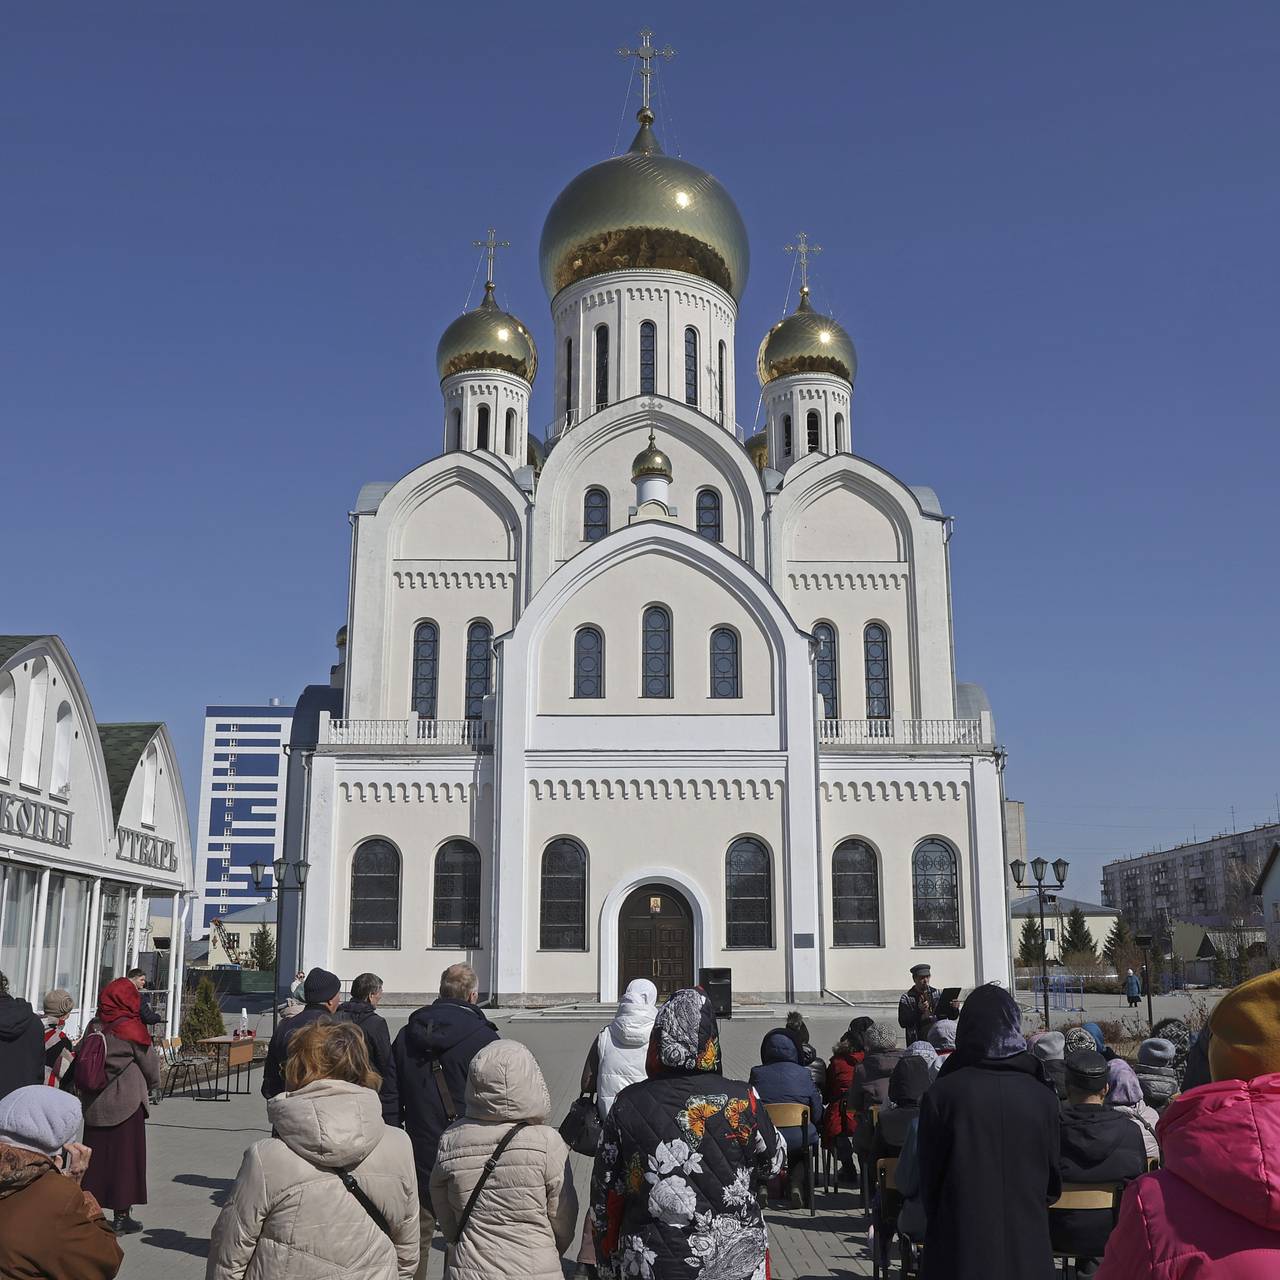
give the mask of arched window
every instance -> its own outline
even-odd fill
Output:
[[[540,918],[540,949],[545,950],[586,950],[586,851],[577,841],[561,837],[551,842],[544,850],[541,869]]]
[[[816,411],[812,410],[807,413],[806,419],[807,441],[807,448],[810,453],[820,451],[820,427],[821,423],[820,414]]]
[[[671,696],[672,687],[671,668],[671,619],[667,611],[659,606],[651,606],[644,611],[643,617],[642,696],[646,698],[666,698]]]
[[[609,533],[609,495],[605,489],[594,487],[587,490],[584,496],[583,537],[586,542],[593,542],[603,538]]]
[[[912,862],[914,932],[916,946],[934,946],[957,947],[960,943],[957,861],[954,849],[946,842],[937,838],[930,838],[921,842],[913,852]]]
[[[715,489],[705,488],[698,492],[696,502],[697,533],[702,537],[717,542],[722,541],[721,501],[719,493]]]
[[[686,328],[684,338],[685,360],[685,399],[687,404],[695,406],[699,403],[698,390],[698,334],[696,329],[691,326]]]
[[[607,325],[599,325],[595,330],[595,409],[600,410],[609,404],[609,331]]]
[[[460,408],[454,408],[449,415],[449,431],[446,446],[447,451],[455,451],[461,448],[462,428],[462,412]]]
[[[791,456],[793,448],[793,442],[792,419],[790,414],[783,415],[783,454],[788,457]]]
[[[726,356],[726,344],[722,339],[718,345],[717,378],[718,420],[722,426],[725,422],[726,411],[725,402]]]
[[[414,633],[412,679],[412,698],[414,712],[421,717],[432,720],[437,719],[439,654],[439,633],[435,622],[425,621],[419,624]]]
[[[38,658],[34,662],[28,688],[26,720],[20,781],[24,785],[37,788],[40,784],[41,759],[43,751],[49,682],[49,670],[45,658]]]
[[[156,797],[159,763],[157,750],[154,745],[148,748],[143,761],[143,789],[140,820],[144,827],[153,827],[155,822]]]
[[[823,702],[823,714],[825,719],[837,719],[839,714],[838,667],[837,637],[834,627],[827,623],[818,623],[812,631],[816,644],[815,674],[817,691]]]
[[[567,426],[571,426],[573,422],[574,404],[574,389],[575,373],[573,359],[573,337],[567,337],[565,343],[565,421]]]
[[[848,451],[848,446],[844,439],[844,415],[838,412],[834,417],[835,448],[837,452],[844,451]]]
[[[358,948],[399,949],[400,854],[393,844],[381,837],[363,841],[356,850],[352,863],[349,933],[349,947]]]
[[[7,673],[0,673],[0,777],[8,779],[10,775],[10,756],[16,699],[14,681]]]
[[[574,698],[600,698],[604,697],[603,633],[597,628],[585,625],[575,633],[574,646]]]
[[[877,623],[871,623],[864,629],[864,653],[867,713],[868,719],[889,719],[891,715],[891,700],[888,633],[885,627]]]
[[[743,837],[734,841],[728,851],[726,862],[726,910],[727,932],[726,944],[728,948],[768,948],[773,945],[770,853],[760,841],[751,837]]]
[[[491,692],[492,670],[492,628],[487,622],[478,621],[470,625],[467,635],[466,675],[465,682],[465,717],[470,720],[479,720],[482,716],[483,700]]]
[[[71,750],[73,727],[73,718],[70,704],[64,701],[59,707],[56,716],[54,746],[50,787],[51,793],[55,795],[65,795],[69,789]]]
[[[715,699],[741,697],[740,679],[739,642],[737,634],[730,628],[722,627],[712,631],[710,639],[710,696]]]
[[[515,441],[517,414],[514,408],[510,408],[506,411],[505,420],[505,453],[512,456],[515,452]]]
[[[477,449],[482,450],[488,450],[490,446],[490,407],[486,404],[481,404],[477,409]]]
[[[846,839],[837,846],[833,858],[832,881],[833,905],[833,944],[837,946],[879,946],[881,941],[879,891],[876,853],[864,840]]]
[[[474,949],[480,946],[481,861],[479,851],[468,841],[455,839],[447,842],[438,850],[435,858],[433,896],[433,946],[443,948]]]
[[[653,394],[655,390],[656,338],[656,325],[651,321],[645,321],[640,324],[639,333],[640,355],[640,394]]]

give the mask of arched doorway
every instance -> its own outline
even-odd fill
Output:
[[[619,994],[635,978],[647,978],[654,982],[661,1001],[679,988],[693,986],[693,922],[691,909],[683,896],[664,883],[638,887],[624,901],[618,917],[619,953]]]

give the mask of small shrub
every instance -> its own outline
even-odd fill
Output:
[[[186,1047],[196,1052],[200,1040],[225,1034],[225,1026],[215,987],[211,979],[207,976],[201,978],[197,986],[195,996],[185,1011],[179,1031]]]

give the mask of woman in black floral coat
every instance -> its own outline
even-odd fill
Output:
[[[786,1148],[749,1085],[722,1077],[718,1030],[712,1006],[701,990],[685,989],[674,993],[658,1013],[649,1047],[647,1079],[627,1087],[618,1096],[605,1123],[591,1184],[591,1209],[600,1275],[611,1278],[636,1277],[646,1280],[765,1280],[767,1234],[756,1194],[757,1184],[782,1171]]]

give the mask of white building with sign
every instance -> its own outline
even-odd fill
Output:
[[[71,991],[81,1014],[91,1014],[100,987],[136,964],[145,942],[153,900],[162,899],[169,905],[174,940],[158,983],[171,989],[182,971],[182,946],[192,865],[185,801],[172,742],[163,723],[99,725],[71,657],[57,636],[0,636],[0,964],[13,994],[27,998],[38,1008],[44,992],[57,986]]]

